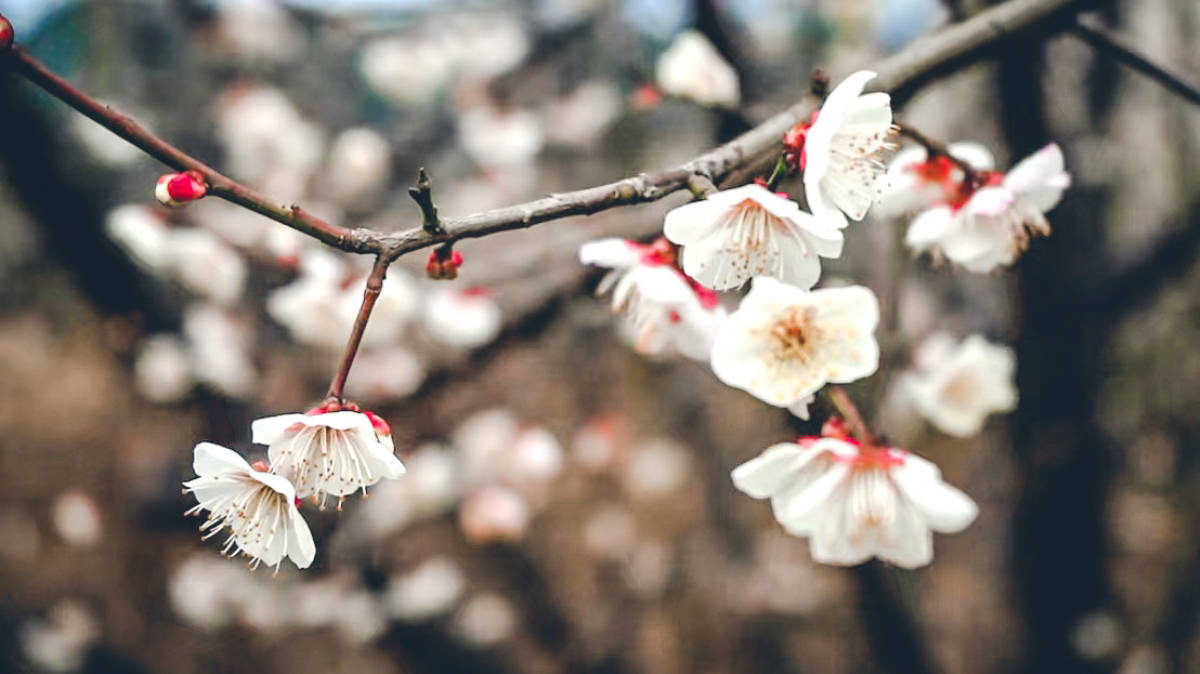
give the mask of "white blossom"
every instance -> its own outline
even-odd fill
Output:
[[[658,58],[656,68],[658,85],[667,94],[692,100],[702,105],[715,107],[736,108],[740,101],[740,87],[737,73],[703,34],[693,30],[687,30],[677,35],[671,45]]]
[[[954,159],[944,156],[929,157],[925,146],[913,145],[898,152],[889,163],[886,175],[880,177],[881,194],[875,208],[877,214],[887,217],[916,212],[955,198],[965,177],[963,170]],[[991,171],[994,166],[994,160],[989,150],[983,145],[970,142],[958,142],[947,145],[947,152],[953,157],[966,163],[978,171]]]
[[[286,414],[254,420],[251,425],[253,442],[268,446],[271,471],[288,479],[294,484],[297,496],[301,498],[329,495],[341,497],[369,487],[383,478],[398,479],[406,470],[395,454],[389,426],[375,414],[344,410],[326,412],[318,408],[307,414]]]
[[[105,230],[109,237],[124,249],[133,260],[151,272],[161,273],[167,269],[169,258],[167,241],[171,231],[156,212],[145,206],[138,204],[127,204],[113,209],[106,217]]]
[[[246,262],[239,253],[212,233],[201,228],[177,228],[170,231],[166,241],[166,258],[168,267],[183,286],[209,300],[225,305],[233,304],[241,297],[247,272]]]
[[[847,78],[831,91],[805,135],[801,160],[806,199],[814,216],[838,227],[846,227],[846,217],[860,221],[876,198],[878,177],[886,168],[879,157],[894,146],[889,141],[892,134],[892,114],[889,95],[881,92],[862,94],[863,87],[877,75],[870,71],[859,71]]]
[[[463,291],[452,287],[440,287],[431,293],[425,305],[424,318],[425,330],[436,340],[451,347],[468,349],[484,346],[496,337],[502,326],[502,313],[500,307],[492,298],[490,292],[483,288],[469,288]]]
[[[147,399],[157,403],[167,403],[179,401],[190,392],[194,382],[191,359],[186,346],[179,338],[169,335],[154,335],[144,340],[141,345],[134,366],[134,374],[136,389]]]
[[[22,626],[20,638],[26,658],[40,670],[52,672],[68,672],[79,671],[84,665],[88,649],[100,635],[100,626],[92,610],[77,600],[61,600],[53,606],[45,621],[33,621]]]
[[[878,366],[879,348],[873,334],[878,321],[878,304],[873,292],[862,286],[804,291],[768,278],[756,278],[750,291],[716,336],[711,362],[715,375],[726,384],[743,390],[772,405],[791,408],[794,413],[827,383],[847,383],[873,374]]]
[[[613,269],[597,287],[598,294],[612,289],[612,310],[624,314],[631,343],[637,352],[651,356],[666,356],[677,354],[697,360],[704,360],[708,358],[716,331],[726,318],[726,313],[711,290],[690,282],[671,262],[659,245],[646,246],[627,240],[612,238],[589,242],[580,248],[581,262]]]
[[[380,400],[405,398],[417,390],[425,379],[425,371],[421,362],[410,350],[400,346],[394,346],[363,351],[358,354],[355,361],[355,367],[351,369],[346,385],[346,392],[353,397]]]
[[[546,120],[546,136],[549,141],[576,148],[587,148],[597,143],[622,110],[622,98],[619,90],[613,82],[602,80],[594,80],[582,84],[568,95],[545,105],[542,113]]]
[[[517,612],[509,600],[497,594],[479,594],[468,600],[455,616],[455,631],[466,641],[476,646],[483,647],[497,644],[511,638],[518,625]]]
[[[464,590],[466,583],[464,575],[455,561],[451,557],[439,556],[427,560],[405,575],[391,578],[386,594],[386,603],[392,616],[406,622],[418,622],[427,620],[449,612]]]
[[[69,544],[82,547],[91,547],[102,539],[103,529],[100,510],[93,499],[81,491],[71,490],[61,494],[55,499],[52,509],[52,521],[60,537]]]
[[[305,34],[301,27],[283,7],[269,0],[238,0],[240,1],[219,3],[216,29],[218,47],[229,52],[241,60],[249,63],[278,64],[293,61],[306,50]]]
[[[349,336],[353,319],[346,321],[346,299],[343,284],[346,274],[344,262],[336,255],[323,251],[307,251],[300,259],[301,275],[291,283],[271,291],[266,300],[267,313],[277,322],[285,327],[295,341],[312,346],[334,349],[343,347]]]
[[[864,448],[851,441],[828,438],[802,438],[800,443],[781,443],[768,448],[759,456],[737,467],[731,474],[735,487],[756,499],[770,499],[775,517],[791,535],[808,537],[814,561],[835,565],[854,565],[875,557],[906,569],[930,564],[933,556],[932,532],[955,533],[964,530],[976,517],[978,507],[967,495],[943,482],[937,466],[908,452],[892,448]]]
[[[250,183],[279,199],[299,199],[306,191],[308,181],[324,154],[325,135],[318,126],[305,119],[282,91],[265,85],[237,85],[221,96],[216,107],[216,134],[225,153],[230,174]]]
[[[444,89],[454,76],[456,54],[446,40],[438,38],[436,32],[419,38],[405,36],[390,36],[374,40],[365,45],[361,52],[359,67],[364,79],[371,88],[394,102],[402,104],[424,104],[430,102]]]
[[[499,485],[487,485],[469,494],[461,505],[459,513],[459,523],[464,536],[469,542],[482,543],[497,541],[513,541],[521,539],[527,531],[531,516],[529,505],[519,493],[507,487]]]
[[[198,477],[184,484],[186,491],[195,495],[199,503],[187,512],[194,515],[206,509],[210,513],[200,530],[207,532],[205,538],[213,536],[226,526],[231,531],[222,551],[232,554],[243,553],[253,558],[255,566],[261,562],[278,569],[284,558],[288,558],[299,568],[308,568],[315,556],[315,546],[309,528],[297,508],[295,491],[291,483],[284,477],[255,469],[234,451],[211,443],[200,443],[195,447],[193,467]]]
[[[480,105],[467,110],[459,116],[458,125],[459,141],[466,153],[481,166],[488,168],[518,168],[527,164],[540,152],[544,141],[542,122],[536,113],[523,109],[506,109],[488,105]]]
[[[907,230],[906,243],[916,252],[929,251],[940,255],[971,272],[984,273],[1001,266],[1011,265],[1028,246],[1032,236],[1048,236],[1050,228],[1044,214],[1056,206],[1063,192],[1070,184],[1070,175],[1065,172],[1063,155],[1059,147],[1052,143],[1018,163],[1005,175],[988,172],[982,173],[983,185],[967,193],[967,199],[939,205],[918,215]]]
[[[915,371],[902,377],[904,389],[917,411],[945,433],[960,437],[970,437],[980,432],[988,414],[1015,410],[1018,395],[1013,381],[1016,357],[1010,348],[990,343],[980,335],[970,335],[959,344],[947,334],[935,334],[926,340],[919,351]]]
[[[740,287],[753,276],[770,276],[804,289],[812,288],[820,276],[819,257],[836,258],[842,254],[843,233],[830,223],[801,210],[797,203],[756,184],[752,184],[712,194],[705,199],[675,208],[666,215],[663,234],[671,241],[682,246],[682,265],[684,272],[705,286],[718,290]]]
[[[192,304],[185,309],[183,320],[183,333],[189,343],[193,373],[200,382],[207,384],[223,394],[234,397],[245,397],[252,391],[256,375],[249,353],[250,339],[246,326],[226,309],[210,304]]]
[[[367,127],[359,127],[344,130],[332,142],[329,152],[323,185],[337,202],[343,206],[362,208],[370,204],[365,202],[378,196],[386,186],[391,175],[391,149],[386,139],[377,132]]]

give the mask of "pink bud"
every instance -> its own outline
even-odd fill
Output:
[[[186,203],[204,197],[207,189],[202,176],[193,170],[181,173],[165,174],[159,178],[156,184],[155,194],[158,201],[167,206],[180,206]]]
[[[10,21],[5,17],[0,14],[0,50],[8,50],[12,46],[15,36],[15,31]]]
[[[457,278],[459,269],[464,261],[461,253],[455,250],[445,251],[441,246],[432,250],[426,264],[427,276],[432,279],[445,280],[451,280]]]
[[[256,460],[251,466],[252,469],[259,472],[268,472],[269,468],[268,464],[263,460]]]

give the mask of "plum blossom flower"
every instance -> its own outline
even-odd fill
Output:
[[[797,416],[804,416],[812,395],[827,383],[847,383],[873,374],[878,366],[879,348],[873,334],[879,313],[876,297],[869,289],[859,286],[806,291],[763,277],[755,279],[749,292],[719,331],[713,346],[711,362],[715,375],[726,384],[743,390],[771,405],[790,408]]]
[[[843,236],[837,227],[802,210],[797,203],[760,185],[753,184],[715,193],[702,200],[683,205],[669,212],[664,220],[664,234],[671,241],[682,246],[682,265],[684,272],[702,284],[718,291],[740,287],[753,276],[770,276],[804,289],[812,288],[820,276],[819,257],[836,258],[842,254]]]
[[[737,73],[703,34],[693,30],[688,30],[677,35],[671,45],[659,57],[656,64],[656,74],[659,87],[667,94],[689,99],[704,106],[734,108],[740,102],[740,87]]]
[[[984,145],[970,142],[958,142],[947,145],[948,156],[942,155],[930,156],[925,147],[918,145],[908,147],[895,154],[888,166],[887,173],[879,179],[882,190],[875,208],[875,212],[886,217],[912,213],[932,207],[941,202],[952,200],[958,195],[961,183],[967,177],[956,159],[966,163],[977,171],[991,171],[994,166],[993,157]]]
[[[847,216],[857,221],[863,218],[877,195],[876,180],[886,170],[880,156],[895,147],[890,141],[893,130],[889,94],[879,92],[862,94],[863,87],[877,75],[870,71],[859,71],[848,77],[833,89],[811,122],[798,124],[785,138],[785,144],[803,172],[803,182],[809,206],[814,216],[840,228],[847,226]]]
[[[255,567],[261,562],[278,569],[284,558],[288,558],[299,568],[308,568],[315,556],[315,546],[309,528],[296,506],[295,490],[287,479],[252,466],[234,451],[205,441],[195,446],[193,467],[198,477],[184,483],[185,491],[195,495],[199,503],[186,513],[195,515],[205,509],[210,513],[201,528],[209,538],[227,526],[231,532],[222,550],[230,554],[243,553],[253,558]]]
[[[974,181],[963,181],[957,198],[920,213],[908,228],[905,241],[916,253],[927,251],[941,256],[971,272],[984,273],[1001,266],[1011,265],[1028,246],[1032,236],[1049,236],[1050,228],[1044,214],[1056,206],[1063,192],[1070,184],[1070,175],[1065,172],[1062,151],[1052,143],[1020,162],[1006,174],[987,171],[978,172]]]
[[[707,360],[716,331],[727,315],[713,292],[685,276],[674,264],[675,252],[664,239],[648,246],[615,237],[590,242],[580,247],[581,262],[611,269],[598,286],[597,294],[613,290],[612,310],[624,314],[634,349],[643,355],[658,356],[677,354],[697,360]]]
[[[429,334],[442,343],[458,348],[476,348],[488,344],[496,337],[502,326],[502,311],[487,289],[479,287],[462,290],[444,286],[431,293],[425,308],[424,323]]]
[[[907,374],[901,380],[904,389],[917,411],[945,433],[959,437],[969,437],[979,433],[988,414],[1012,411],[1016,406],[1018,395],[1014,384],[1015,356],[1010,348],[990,343],[980,335],[971,335],[958,343],[948,334],[940,333],[927,338],[919,349],[915,371]]]
[[[900,449],[862,446],[852,440],[833,437],[804,437],[797,443],[779,443],[734,469],[731,476],[736,487],[756,499],[770,499],[774,515],[790,534],[809,538],[812,558],[819,563],[851,566],[875,557],[904,568],[920,567],[933,561],[932,532],[956,533],[966,528],[976,517],[978,507],[969,497],[942,481],[940,472],[933,463]]]
[[[266,303],[267,312],[274,320],[285,327],[295,341],[313,346],[339,349],[349,336],[351,322],[346,322],[342,286],[347,270],[342,259],[323,250],[305,251],[299,260],[300,276],[291,283],[269,292]]]
[[[361,412],[332,405],[313,408],[304,414],[286,414],[254,420],[251,425],[253,442],[268,446],[271,471],[288,479],[294,484],[297,496],[317,498],[318,494],[342,497],[373,485],[383,478],[399,478],[406,470],[395,454],[388,424],[372,412]]]

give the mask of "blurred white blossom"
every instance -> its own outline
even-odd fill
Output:
[[[459,141],[466,153],[482,167],[498,169],[516,169],[530,163],[541,150],[544,140],[542,121],[535,112],[518,108],[501,108],[489,105],[479,105],[462,112],[458,120],[458,135]]]
[[[527,531],[531,516],[530,508],[525,499],[518,493],[510,488],[498,485],[486,485],[470,493],[461,504],[459,515],[459,524],[465,538],[472,543],[483,543],[497,541],[513,541],[521,539]]]
[[[322,185],[338,203],[346,207],[363,207],[382,193],[391,176],[391,149],[387,141],[377,132],[365,126],[345,130],[335,137],[330,148]]]
[[[158,403],[169,403],[179,401],[191,391],[194,381],[191,358],[185,343],[173,335],[160,334],[149,337],[142,342],[134,366],[135,384],[140,394],[150,401]]]
[[[482,647],[495,645],[511,638],[517,627],[518,616],[512,602],[497,594],[479,594],[469,599],[460,609],[455,617],[455,630],[461,638],[473,645]]]
[[[659,56],[656,66],[656,74],[659,87],[667,94],[692,100],[702,105],[715,107],[736,108],[740,101],[740,87],[737,73],[703,34],[693,30],[688,30],[678,34],[667,50]]]
[[[88,649],[100,635],[100,628],[94,613],[86,606],[76,600],[63,600],[54,605],[44,621],[34,621],[23,626],[20,636],[24,652],[29,661],[45,671],[56,672],[76,671],[83,665]]]
[[[124,249],[135,261],[151,272],[162,273],[167,269],[169,258],[167,241],[171,231],[152,208],[138,204],[126,204],[113,209],[106,217],[105,227],[107,235]]]
[[[901,385],[918,412],[945,433],[960,437],[969,437],[980,432],[988,414],[1011,411],[1017,406],[1017,392],[1013,379],[1016,365],[1014,353],[1010,348],[990,343],[980,335],[971,335],[959,342],[946,333],[936,333],[925,340],[916,352],[914,370],[902,376]]]
[[[496,337],[502,326],[502,313],[500,307],[492,298],[490,292],[482,288],[461,290],[451,287],[439,287],[428,296],[425,306],[424,321],[426,330],[435,340],[453,347],[466,349],[480,347],[489,343]]]
[[[185,309],[183,320],[183,333],[189,344],[193,363],[193,372],[198,380],[231,397],[243,397],[251,394],[257,375],[249,355],[250,337],[247,327],[226,310],[217,306],[205,304],[193,304]]]
[[[55,500],[52,509],[52,521],[57,532],[62,539],[72,545],[84,547],[94,546],[102,539],[103,531],[100,509],[92,498],[80,491],[73,490],[61,493]]]
[[[391,616],[406,622],[416,622],[425,621],[449,613],[464,591],[466,580],[457,563],[451,557],[439,556],[426,560],[405,575],[393,577],[389,583],[385,600]]]

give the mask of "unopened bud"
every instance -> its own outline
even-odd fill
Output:
[[[432,279],[449,280],[457,278],[459,268],[463,262],[463,258],[460,252],[453,250],[448,251],[439,246],[430,252],[426,267],[427,276]]]
[[[11,48],[15,38],[15,31],[10,21],[2,15],[0,15],[0,50],[7,50]]]
[[[181,173],[165,174],[159,178],[156,184],[155,194],[158,201],[164,205],[176,207],[204,197],[207,189],[202,176],[193,170]]]

